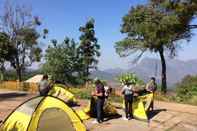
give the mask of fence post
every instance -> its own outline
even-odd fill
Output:
[[[21,82],[18,80],[17,79],[17,84],[16,89],[20,91],[23,91],[23,82]]]

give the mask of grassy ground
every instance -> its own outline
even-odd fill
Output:
[[[70,88],[69,91],[73,93],[77,98],[82,99],[90,99],[91,97],[91,93],[93,90],[93,88],[87,88],[81,87],[83,88]]]
[[[169,91],[166,95],[160,94],[162,93],[157,92],[155,96],[155,100],[163,101],[167,102],[180,103],[193,105],[197,105],[197,97],[196,99],[192,99],[189,101],[179,101],[179,100],[176,96],[175,92]],[[90,99],[91,97],[91,92],[95,90],[92,88],[86,88],[82,87],[84,88],[71,88],[69,89],[77,98],[82,99]],[[109,98],[110,101],[118,103],[122,103],[123,99],[120,95],[116,95],[118,94],[114,92],[116,91],[113,91]]]
[[[82,99],[90,99],[91,97],[91,92],[95,90],[92,88],[87,88],[81,87],[83,88],[70,88],[69,91],[71,91],[77,98]],[[115,91],[113,91],[109,98],[110,101],[114,102],[118,102],[119,103],[120,102],[121,104],[122,100],[122,97],[115,94]]]

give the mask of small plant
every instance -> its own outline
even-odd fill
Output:
[[[122,84],[125,85],[127,83],[140,84],[142,84],[144,82],[138,78],[134,73],[125,73],[127,74],[123,74],[118,77],[118,81]]]

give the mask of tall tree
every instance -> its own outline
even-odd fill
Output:
[[[151,0],[151,4],[156,8],[160,10],[162,10],[167,13],[176,14],[178,19],[181,23],[185,30],[190,30],[195,29],[197,28],[197,24],[194,24],[192,21],[196,18],[197,14],[197,1],[195,0]]]
[[[88,77],[90,74],[90,70],[92,69],[96,69],[98,61],[98,57],[100,56],[100,51],[99,53],[100,46],[101,45],[97,44],[97,38],[95,36],[94,23],[95,23],[94,19],[89,19],[85,25],[80,27],[79,29],[82,34],[81,33],[80,39],[80,43],[79,52],[83,60],[84,68],[85,68],[84,72],[84,76],[88,79]]]
[[[139,53],[138,57],[137,55],[137,59],[139,58],[147,51],[158,53],[161,59],[162,70],[161,77],[162,85],[162,89],[161,87],[162,92],[166,93],[167,89],[166,76],[166,65],[164,53],[165,51],[169,51],[171,56],[174,57],[176,54],[177,47],[178,47],[180,43],[178,41],[182,39],[190,38],[191,36],[191,32],[187,30],[183,27],[176,14],[168,12],[165,11],[160,8],[149,3],[150,4],[144,5],[140,5],[136,7],[132,7],[128,14],[123,17],[123,22],[121,32],[127,35],[127,37],[121,41],[117,42],[115,47],[117,52],[122,56],[127,56],[134,53]]]
[[[12,48],[13,50],[12,46],[9,41],[9,36],[7,34],[0,32],[0,70],[1,80],[3,80],[5,69],[5,62],[10,59],[10,57],[13,51]]]
[[[56,40],[52,40],[52,47],[51,45],[47,48],[45,56],[45,62],[43,66],[43,71],[51,75],[53,75],[52,76],[54,80],[58,80],[68,84],[83,84],[83,78],[81,77],[83,69],[82,60],[79,56],[78,51],[78,43],[77,43],[72,39],[71,41],[69,38],[65,38],[65,40],[61,43],[57,43],[57,41]]]
[[[1,25],[0,31],[7,35],[9,38],[9,43],[11,43],[12,51],[13,49],[13,54],[10,56],[9,61],[11,65],[16,71],[18,79],[20,82],[22,79],[22,72],[27,68],[25,67],[31,66],[33,62],[38,61],[40,60],[41,54],[41,48],[39,48],[38,43],[38,39],[39,39],[41,35],[45,36],[48,31],[44,30],[43,34],[39,33],[36,28],[41,25],[41,23],[38,18],[39,17],[34,17],[29,9],[25,6],[23,6],[11,4],[7,1],[5,4],[4,9],[0,18],[0,27]]]

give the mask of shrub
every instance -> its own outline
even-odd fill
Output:
[[[143,84],[143,81],[139,79],[136,75],[137,74],[131,73],[125,73],[127,74],[123,74],[118,77],[118,81],[122,84],[126,84],[127,82],[137,84]]]
[[[177,84],[176,91],[176,99],[178,102],[189,103],[193,104],[197,104],[197,99],[196,101],[197,97],[196,99],[197,95],[197,76],[186,76],[186,78],[185,76],[181,82]]]

